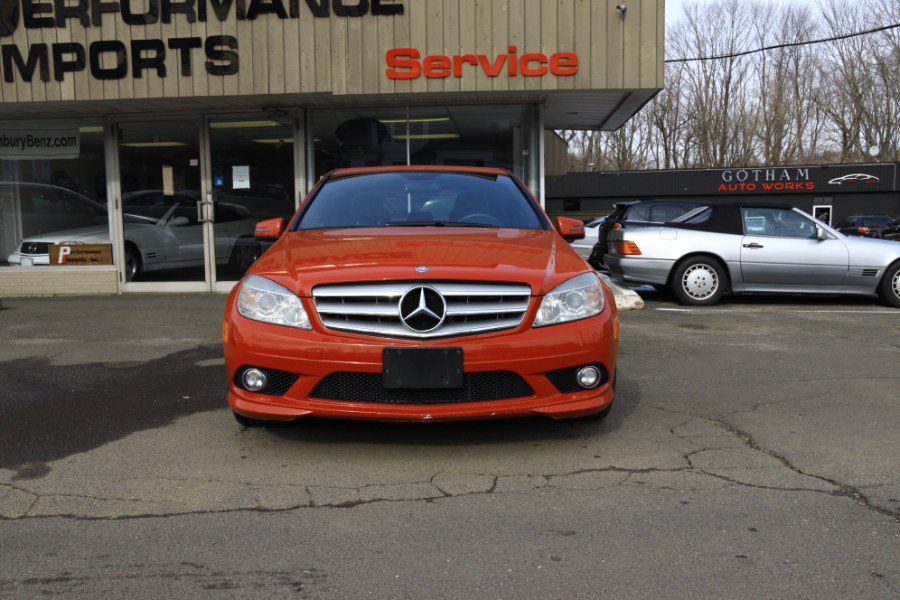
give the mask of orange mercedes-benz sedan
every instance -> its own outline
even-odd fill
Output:
[[[605,418],[613,402],[619,328],[613,293],[567,242],[584,234],[582,222],[559,216],[555,227],[525,186],[508,172],[498,169],[434,167],[386,167],[336,170],[320,180],[286,227],[280,218],[259,223],[256,235],[277,239],[229,295],[222,331],[229,386],[228,400],[239,423],[247,425],[306,417],[415,421],[504,418],[532,415]]]

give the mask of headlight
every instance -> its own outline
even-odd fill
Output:
[[[605,298],[601,281],[595,273],[586,273],[570,280],[558,286],[544,297],[534,323],[534,327],[553,325],[583,319],[598,314],[605,308]]]
[[[243,317],[259,321],[303,329],[311,329],[310,321],[300,299],[286,288],[266,278],[250,275],[242,281],[238,299],[238,311]]]

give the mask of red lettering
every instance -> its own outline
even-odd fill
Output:
[[[427,78],[441,79],[451,77],[462,78],[464,65],[471,65],[479,69],[488,77],[499,77],[505,70],[509,77],[541,77],[550,74],[561,77],[569,77],[577,74],[579,67],[579,59],[575,52],[558,52],[549,57],[541,53],[528,53],[518,56],[518,47],[509,44],[507,54],[499,54],[492,58],[485,54],[439,55],[428,55],[423,58],[421,52],[415,48],[396,48],[387,51],[385,75],[391,80],[406,80],[417,79],[423,75]]]
[[[507,58],[507,55],[503,54],[498,56],[493,65],[489,61],[487,56],[481,53],[478,57],[483,70],[488,77],[498,77]]]
[[[423,69],[425,77],[430,78],[445,78],[449,76],[451,72],[451,62],[449,57],[441,55],[426,56],[423,62]]]
[[[547,71],[546,62],[547,64],[547,58],[544,54],[528,53],[521,56],[519,67],[521,74],[526,77],[538,77],[546,75]],[[537,68],[533,68],[528,65],[533,62],[535,62],[542,66]]]
[[[462,65],[467,63],[468,64],[477,65],[478,61],[476,56],[471,54],[465,55],[455,55],[453,58],[454,62],[453,73],[454,77],[462,77]]]
[[[562,76],[574,76],[578,70],[578,58],[576,54],[572,52],[561,52],[552,55],[550,61],[550,71],[553,75]]]
[[[386,74],[389,79],[400,80],[417,79],[421,74],[421,67],[417,59],[421,56],[419,52],[416,48],[396,48],[388,51],[386,57],[387,67]],[[406,69],[405,71],[399,69]]]

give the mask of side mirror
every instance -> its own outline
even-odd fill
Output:
[[[569,217],[557,217],[557,228],[561,236],[568,242],[584,239],[585,235],[585,228],[583,222],[577,219]]]
[[[824,228],[820,227],[821,226],[816,226],[816,239],[819,241],[823,241],[829,238],[829,237]]]
[[[258,238],[278,239],[284,233],[284,218],[274,218],[258,222],[255,227],[254,236]]]
[[[180,227],[185,226],[190,224],[189,218],[184,216],[178,216],[173,218],[168,222],[167,227]]]

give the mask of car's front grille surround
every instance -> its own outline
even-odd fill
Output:
[[[521,324],[528,309],[531,296],[530,286],[522,284],[469,282],[408,281],[401,282],[346,284],[317,286],[312,292],[318,316],[326,328],[387,337],[432,338],[474,334],[517,327]],[[437,291],[446,301],[446,319],[437,329],[425,332],[414,331],[403,324],[400,317],[400,301],[404,294],[422,285]]]
[[[50,243],[44,242],[32,242],[24,241],[20,247],[20,253],[26,255],[42,255],[49,254]]]
[[[463,383],[460,388],[446,389],[390,389],[384,387],[382,373],[335,372],[330,374],[321,380],[310,394],[310,398],[349,402],[391,404],[419,404],[426,405],[489,401],[521,398],[533,395],[533,390],[523,378],[517,374],[509,371],[494,371],[467,373],[463,375]]]

